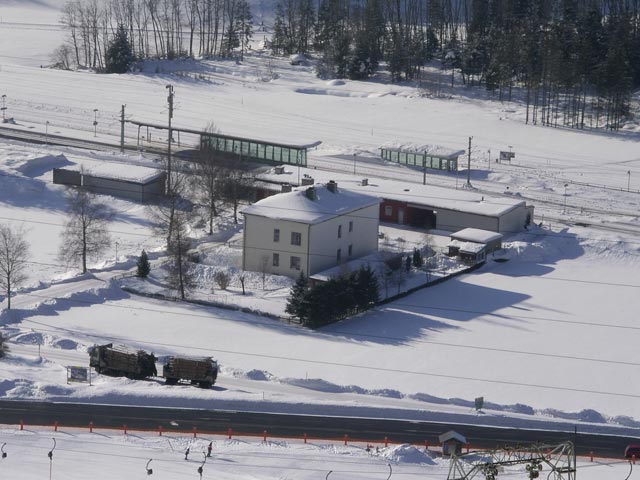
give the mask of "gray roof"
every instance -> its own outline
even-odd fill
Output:
[[[379,204],[380,200],[375,197],[338,188],[336,192],[332,192],[324,185],[317,184],[312,187],[315,191],[315,198],[311,199],[306,194],[308,187],[302,187],[290,192],[273,195],[257,202],[241,211],[246,215],[254,215],[272,219],[285,220],[309,224],[314,224],[367,207]]]

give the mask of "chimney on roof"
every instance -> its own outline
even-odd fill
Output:
[[[308,199],[312,200],[316,200],[317,198],[315,187],[311,186],[312,187],[308,187],[305,191],[305,195]]]
[[[309,185],[313,185],[314,183],[314,178],[307,175],[305,175],[301,180],[301,185],[304,186]]]
[[[285,183],[281,185],[281,193],[287,193],[292,191],[292,187],[291,184],[287,183]]]
[[[328,190],[332,193],[337,193],[337,184],[334,180],[330,180],[327,184],[326,186]]]

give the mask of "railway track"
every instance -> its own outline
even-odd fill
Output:
[[[581,226],[625,234],[640,235],[640,225],[637,212],[630,210],[600,208],[582,204],[573,204],[558,194],[552,195],[548,193],[543,197],[519,192],[518,198],[534,203],[538,212],[542,213],[544,220],[569,226]],[[422,185],[422,172],[398,165],[395,170],[386,165],[376,165],[375,160],[360,157],[355,162],[347,158],[324,157],[309,155],[308,168],[321,171],[352,174],[356,177],[390,179]],[[61,135],[21,130],[0,126],[0,137],[38,144],[45,144],[106,151],[120,150],[120,143],[114,138],[114,142],[83,139]],[[439,172],[427,174],[427,185],[449,188],[461,188],[466,181],[466,176],[462,174],[455,176]],[[474,180],[474,193],[503,196],[505,192],[496,190],[496,183]],[[142,151],[148,154],[157,155],[162,157],[166,155],[166,146],[160,142],[146,143]],[[124,149],[128,151],[141,152],[136,140],[126,137]],[[579,219],[555,213],[561,210],[579,212]],[[607,218],[592,218],[584,220],[585,215]],[[618,217],[614,221],[606,219],[613,216]],[[497,184],[501,190],[505,187],[501,184]],[[175,156],[180,157],[180,152],[176,151]],[[517,167],[501,166],[506,169]],[[631,195],[637,192],[626,192]]]

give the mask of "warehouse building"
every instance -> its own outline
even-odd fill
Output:
[[[377,180],[373,182],[353,182],[349,184],[341,181],[345,188],[381,198],[380,211],[380,221],[408,225],[419,228],[444,230],[454,232],[467,228],[472,228],[501,233],[512,233],[521,231],[533,221],[534,206],[528,206],[525,201],[510,196],[500,197],[491,197],[468,190],[459,189],[457,190],[413,184],[409,185],[391,180]]]
[[[93,167],[89,169],[84,169],[79,165],[70,166],[53,170],[53,180],[55,184],[82,186],[95,193],[115,196],[141,202],[154,201],[165,194],[166,173],[156,169],[132,165],[113,164],[109,163]]]

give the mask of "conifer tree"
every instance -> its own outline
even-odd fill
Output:
[[[137,276],[141,278],[145,278],[149,275],[150,271],[150,263],[146,252],[147,251],[143,250],[137,262]]]
[[[298,318],[302,320],[305,296],[309,290],[308,279],[302,271],[292,288],[285,308],[285,312],[290,315]]]
[[[126,73],[129,69],[134,60],[134,57],[131,45],[128,39],[127,33],[124,26],[120,24],[112,41],[107,49],[105,57],[105,73]]]

